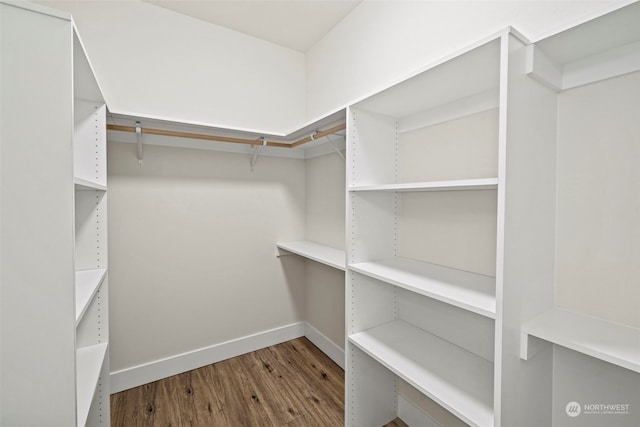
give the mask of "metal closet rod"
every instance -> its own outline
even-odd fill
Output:
[[[346,129],[346,124],[342,124],[323,131],[317,132],[309,136],[289,144],[280,142],[268,141],[264,143],[260,140],[221,136],[186,132],[146,128],[142,128],[142,134],[149,134],[176,137],[205,140],[222,142],[236,143],[254,145],[262,145],[274,147],[294,148],[304,144]],[[107,130],[129,132],[136,133],[136,126],[126,126],[111,124],[107,124]]]

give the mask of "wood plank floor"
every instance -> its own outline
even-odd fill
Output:
[[[254,352],[115,394],[111,396],[111,427],[157,426],[168,427],[250,427],[274,426],[283,427],[338,427],[344,425],[344,371],[309,341],[305,338],[300,338]],[[405,423],[398,419],[384,427],[407,427]]]

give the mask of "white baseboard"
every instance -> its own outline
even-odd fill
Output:
[[[299,322],[206,347],[114,372],[110,373],[110,390],[112,394],[135,387],[224,360],[297,338],[304,336],[307,329],[307,322]]]
[[[398,417],[411,427],[442,427],[435,420],[400,394],[398,397]]]
[[[337,364],[343,369],[345,368],[345,351],[323,334],[307,322],[305,322],[305,331],[304,335],[317,347]]]

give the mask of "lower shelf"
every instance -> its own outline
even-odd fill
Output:
[[[526,360],[534,354],[535,350],[529,343],[529,336],[533,336],[627,369],[640,373],[640,329],[557,308],[545,312],[522,325],[521,350],[521,358]]]
[[[401,378],[444,407],[465,422],[473,426],[492,426],[494,422],[493,407],[493,363],[403,321],[398,320],[349,336],[349,341]]]
[[[99,379],[101,370],[107,353],[108,344],[105,343],[76,349],[76,382],[77,404],[77,417],[78,425],[84,426],[86,423]]]

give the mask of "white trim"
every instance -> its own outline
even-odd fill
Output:
[[[269,330],[184,353],[136,366],[110,373],[111,394],[161,379],[224,360],[297,338],[304,336],[307,329],[305,322],[298,322]]]
[[[305,331],[304,335],[317,347],[337,364],[343,369],[345,369],[345,350],[339,346],[307,322],[305,322]]]
[[[402,395],[398,395],[398,417],[408,425],[411,427],[442,427],[434,419],[411,402]]]

